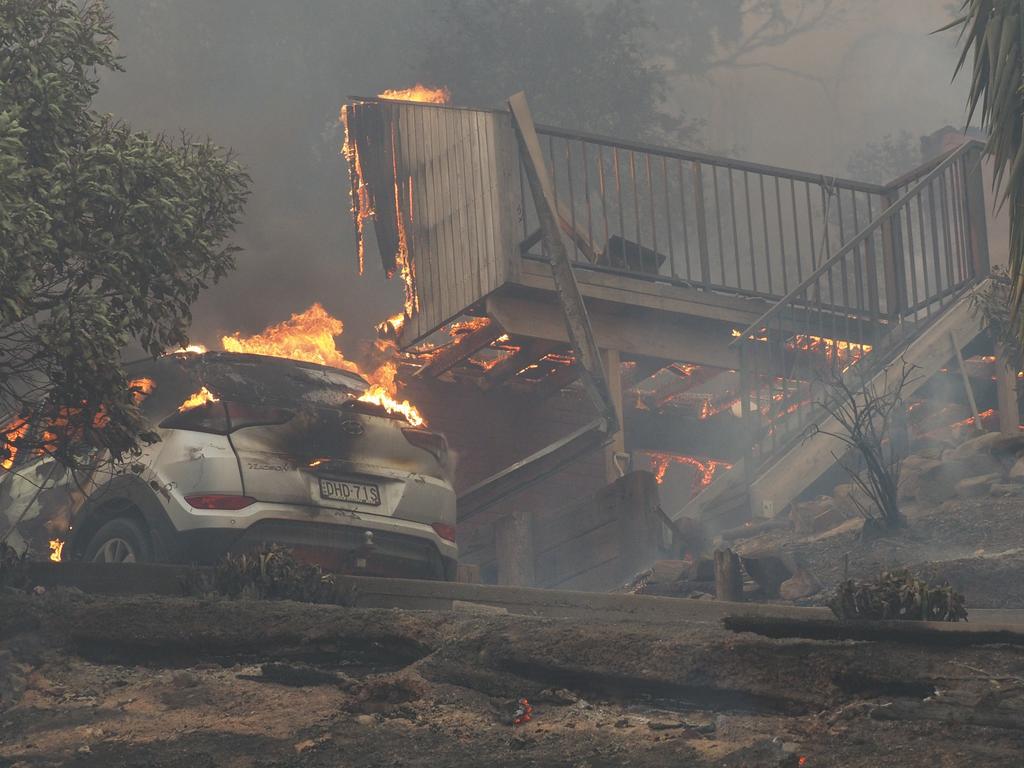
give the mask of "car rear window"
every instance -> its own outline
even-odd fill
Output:
[[[357,375],[324,366],[258,355],[211,352],[203,354],[169,355],[154,361],[143,361],[131,364],[126,368],[131,379],[150,379],[156,385],[142,403],[142,410],[150,419],[159,420],[174,412],[184,401],[204,387],[221,400],[295,408],[306,406],[325,407],[340,407],[366,390],[368,383]]]

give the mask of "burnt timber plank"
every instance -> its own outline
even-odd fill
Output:
[[[565,318],[567,332],[576,357],[580,364],[584,388],[594,407],[604,421],[607,433],[613,434],[619,431],[620,427],[586,308],[562,239],[557,219],[557,204],[530,110],[523,91],[510,97],[508,104],[519,136],[522,160],[549,255],[551,274]]]
[[[469,356],[490,344],[504,333],[504,329],[495,321],[489,320],[488,324],[463,335],[452,343],[444,347],[433,356],[429,362],[413,374],[412,379],[425,379],[437,377],[450,369]]]
[[[562,344],[541,339],[529,339],[521,342],[518,338],[512,343],[520,344],[520,350],[500,361],[479,380],[478,385],[483,391],[491,391],[529,365],[536,362],[548,354],[563,348]]]

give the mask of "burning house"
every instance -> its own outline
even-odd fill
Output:
[[[448,438],[458,458],[460,558],[480,568],[483,580],[567,587],[607,587],[628,572],[623,531],[632,531],[653,550],[680,551],[679,526],[689,517],[719,529],[757,515],[772,515],[806,492],[835,465],[836,444],[822,433],[803,439],[828,420],[828,381],[835,376],[880,382],[899,359],[917,368],[906,397],[949,368],[949,358],[979,334],[967,294],[989,271],[979,144],[966,140],[889,185],[871,184],[533,125],[523,99],[506,111],[455,108],[442,92],[418,91],[350,102],[342,110],[361,269],[371,228],[385,271],[405,283],[405,310],[380,328],[397,349],[397,376],[403,391]],[[622,505],[645,512],[623,524]]]

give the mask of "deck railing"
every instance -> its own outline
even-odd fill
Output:
[[[563,229],[574,246],[572,257],[578,266],[629,274],[633,276],[779,300],[786,295],[883,210],[893,190],[884,186],[778,168],[699,153],[647,146],[546,127],[537,127],[549,165]],[[523,251],[536,253],[543,249],[525,181],[521,179],[523,214]]]
[[[897,182],[887,191],[885,208],[734,340],[740,354],[741,403],[750,443],[746,464],[752,473],[783,452],[825,413],[839,376],[848,382],[867,382],[969,285],[988,272],[983,191],[980,176],[980,144],[971,141]]]

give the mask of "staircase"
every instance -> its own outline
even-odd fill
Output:
[[[971,141],[894,184],[887,208],[750,326],[732,344],[739,351],[744,433],[749,439],[743,459],[673,516],[704,519],[714,527],[728,527],[756,515],[772,516],[795,499],[845,455],[844,445],[826,433],[840,430],[830,410],[839,380],[857,392],[871,385],[878,391],[893,386],[905,364],[914,367],[912,378],[903,389],[904,397],[912,394],[953,355],[953,344],[963,348],[981,329],[970,308],[970,296],[989,272],[983,201],[979,191],[978,145]]]

